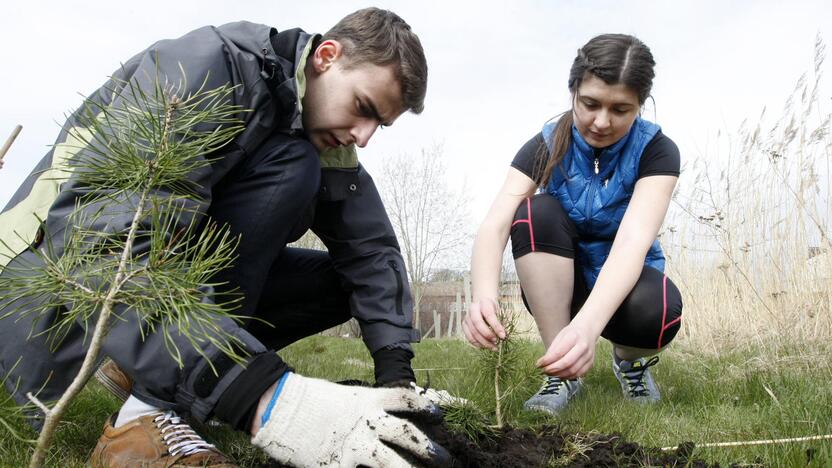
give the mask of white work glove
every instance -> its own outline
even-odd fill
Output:
[[[451,395],[447,390],[439,390],[432,388],[424,388],[419,386],[414,382],[410,382],[411,388],[434,404],[439,406],[462,405],[469,403],[469,400],[464,398]]]
[[[440,446],[432,441],[410,421],[390,414],[434,416],[438,415],[438,408],[408,388],[371,388],[341,385],[323,380],[310,378],[291,373],[286,378],[267,421],[252,439],[253,444],[263,449],[275,460],[292,466],[341,467],[354,467],[360,465],[372,467],[411,467],[413,462],[437,466],[449,466],[452,462],[450,455]],[[393,447],[400,452],[410,454],[412,460],[405,460]]]

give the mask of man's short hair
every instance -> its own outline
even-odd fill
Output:
[[[344,17],[323,36],[323,40],[336,40],[342,44],[347,68],[363,63],[369,63],[380,66],[395,65],[395,75],[400,84],[404,109],[408,109],[417,115],[423,111],[427,82],[427,64],[423,49],[418,37],[401,17],[390,11],[372,7],[359,10]]]

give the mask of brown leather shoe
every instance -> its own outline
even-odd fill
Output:
[[[118,428],[112,426],[117,417],[117,413],[108,418],[101,436],[90,458],[90,467],[95,468],[114,468],[139,466],[150,468],[208,467],[217,468],[238,468],[238,465],[218,451],[214,446],[206,442],[172,411],[168,411],[140,417]]]
[[[133,384],[133,379],[119,368],[117,364],[109,359],[99,367],[94,376],[101,384],[104,387],[117,397],[119,400],[124,401],[128,398],[131,392]]]

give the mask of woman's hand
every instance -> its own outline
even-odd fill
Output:
[[[463,322],[463,330],[466,337],[472,345],[481,348],[497,349],[498,339],[505,339],[506,335],[505,330],[498,318],[498,305],[495,299],[488,298],[476,301],[472,301],[468,313]]]
[[[502,255],[509,237],[513,218],[518,206],[536,190],[537,184],[524,173],[515,168],[510,167],[504,183],[478,231],[474,245],[471,268],[471,286],[474,299],[463,322],[463,330],[468,341],[474,346],[496,350],[498,339],[506,339],[506,333],[498,317],[498,305],[500,273],[502,262]]]
[[[595,347],[598,338],[598,334],[573,321],[559,332],[554,339],[545,354],[536,362],[536,366],[541,369],[545,374],[559,377],[563,379],[575,379],[584,375],[590,370],[594,362]]]

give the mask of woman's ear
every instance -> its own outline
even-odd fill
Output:
[[[654,98],[651,93],[640,106],[638,116],[641,117],[644,113],[647,107],[647,102],[648,100],[652,101],[654,114],[653,121],[655,122],[657,117],[656,112],[656,103]]]
[[[326,40],[319,44],[313,54],[312,59],[312,64],[316,72],[322,73],[331,68],[337,60],[341,58],[343,54],[343,46],[338,40]]]

